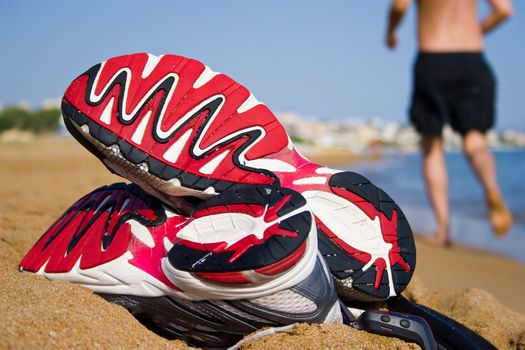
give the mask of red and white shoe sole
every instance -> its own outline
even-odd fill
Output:
[[[91,68],[73,81],[64,94],[62,109],[67,128],[85,145],[90,144],[90,150],[100,158],[110,162],[110,167],[135,181],[139,177],[144,177],[146,184],[152,180],[148,173],[158,179],[159,184],[166,183],[159,191],[179,195],[217,194],[236,184],[270,184],[276,182],[273,174],[265,169],[268,161],[262,159],[288,146],[288,138],[284,129],[266,106],[255,99],[248,90],[225,75],[213,71],[198,61],[174,55],[154,56],[146,54],[135,54],[113,58]],[[140,173],[125,174],[131,167],[136,167]],[[129,162],[130,166],[124,166],[122,162]]]
[[[317,168],[317,176],[299,179],[290,187],[301,193],[307,200],[315,216],[318,229],[319,249],[327,262],[334,277],[338,294],[344,299],[366,301],[382,300],[398,295],[405,289],[413,274],[416,261],[416,250],[412,232],[407,220],[400,208],[384,191],[377,187],[362,175],[347,171],[338,171],[333,174],[331,169]]]
[[[301,195],[292,190],[270,186],[238,186],[215,197],[197,207],[191,218],[186,218],[172,211],[134,185],[116,184],[100,188],[78,200],[47,230],[20,262],[21,270],[33,272],[47,277],[81,284],[97,293],[151,297],[170,295],[185,300],[230,300],[251,299],[268,296],[299,284],[313,272],[317,257],[317,235],[313,217]]]
[[[66,125],[76,139],[103,161],[110,170],[138,184],[148,192],[175,207],[180,207],[180,196],[212,197],[239,183],[253,185],[277,183],[296,190],[306,197],[314,213],[318,225],[321,251],[328,262],[342,297],[363,300],[382,300],[400,293],[407,285],[415,269],[415,247],[411,230],[401,210],[384,192],[357,174],[330,170],[309,162],[295,150],[284,129],[268,108],[259,102],[244,88],[225,75],[214,72],[198,61],[172,55],[157,57],[145,53],[113,58],[90,69],[73,81],[64,96],[62,108]]]

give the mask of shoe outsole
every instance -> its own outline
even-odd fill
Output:
[[[307,239],[310,233],[313,219],[311,212],[306,209],[306,200],[298,193],[289,189],[266,186],[254,186],[240,185],[209,199],[194,209],[192,217],[204,217],[209,218],[210,213],[227,215],[234,213],[246,213],[247,217],[262,218],[262,224],[270,225],[263,236],[258,238],[256,232],[242,239],[246,242],[237,241],[233,244],[239,247],[234,249],[233,245],[224,250],[209,243],[195,248],[179,242],[170,251],[168,257],[171,265],[176,268],[195,273],[232,272],[238,271],[263,269],[267,271],[270,267],[274,275],[295,264],[301,256],[301,251],[305,249]],[[236,251],[246,250],[241,256],[234,258]],[[296,257],[292,256],[291,252],[297,252]],[[217,226],[212,221],[211,226]],[[257,221],[253,221],[254,227]],[[284,265],[280,269],[279,264]],[[286,260],[286,264],[281,263]]]
[[[271,184],[276,181],[272,173],[256,165],[257,160],[280,150],[288,145],[286,132],[269,109],[254,98],[248,90],[227,76],[213,71],[198,61],[175,55],[156,56],[145,54],[133,54],[112,58],[89,69],[74,80],[64,94],[63,103],[64,116],[77,121],[77,126],[89,128],[91,134],[107,146],[113,146],[130,161],[143,167],[149,165],[158,177],[180,182],[182,189],[192,187],[217,193],[225,189],[221,182],[245,184]],[[219,187],[214,192],[213,184]],[[131,142],[137,146],[131,149]]]
[[[67,280],[82,284],[98,292],[150,296],[165,293],[187,299],[233,299],[261,297],[295,285],[304,279],[312,271],[317,255],[317,239],[313,217],[301,195],[293,190],[271,186],[255,186],[239,185],[197,206],[192,216],[187,218],[173,211],[135,185],[121,183],[99,188],[75,202],[42,236],[20,263],[21,269],[54,278]],[[229,286],[217,289],[217,285]]]
[[[367,203],[372,204],[375,211],[385,215],[380,218],[382,226],[395,218],[394,232],[386,237],[383,231],[383,239],[394,246],[389,253],[387,265],[381,268],[377,265],[365,267],[370,261],[369,253],[356,251],[352,259],[348,259],[348,253],[343,249],[335,236],[327,233],[324,225],[318,225],[319,249],[327,262],[336,281],[336,285],[339,294],[343,299],[367,301],[383,300],[395,295],[399,295],[406,287],[411,279],[416,265],[416,250],[412,232],[408,221],[400,208],[384,191],[373,184],[365,177],[359,174],[351,172],[343,172],[332,175],[329,181],[331,188],[335,188],[350,192],[361,198]],[[391,276],[387,275],[389,267],[391,271]],[[378,215],[372,211],[371,216]]]
[[[319,232],[319,246],[334,276],[339,293],[343,298],[363,300],[383,300],[391,296],[398,295],[407,285],[414,271],[415,265],[415,246],[411,230],[405,217],[397,204],[384,192],[361,175],[349,172],[341,172],[328,176],[328,186],[320,190],[345,200],[349,203],[360,202],[356,204],[373,222],[378,216],[380,224],[375,240],[382,240],[381,244],[392,244],[394,251],[380,259],[375,259],[365,252],[355,249],[338,238],[337,232],[329,232],[326,219],[321,219],[313,208]],[[181,196],[190,196],[207,199],[217,195],[238,184],[234,181],[224,181],[176,167],[155,157],[146,149],[140,149],[110,129],[105,124],[80,111],[66,95],[61,103],[66,127],[77,140],[102,161],[109,170],[136,183],[152,195],[188,214],[188,210],[180,201]],[[238,157],[233,157],[234,166],[248,174],[252,173],[260,176],[253,179],[253,185],[267,184],[282,185],[281,173],[259,168],[251,168],[238,163]],[[292,148],[285,147],[277,153],[295,152],[294,148],[288,144]],[[301,162],[308,161],[298,155],[288,156],[284,158],[301,157]],[[303,193],[289,182],[286,186]],[[359,235],[359,227],[349,228]],[[266,109],[262,111],[267,118],[270,112]],[[313,173],[300,176],[318,176]],[[95,66],[87,72],[93,74]],[[393,218],[395,212],[395,223],[389,223]],[[247,182],[248,175],[243,177],[243,181]],[[296,166],[304,170],[310,167]],[[198,129],[202,131],[204,123]]]

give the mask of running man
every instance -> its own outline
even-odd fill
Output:
[[[504,202],[498,185],[494,159],[489,149],[485,134],[494,124],[495,79],[483,53],[483,35],[493,30],[512,15],[512,6],[510,0],[488,0],[492,10],[480,23],[477,17],[477,0],[417,0],[419,51],[414,69],[414,83],[410,119],[422,137],[421,144],[423,156],[423,173],[431,203],[437,220],[438,228],[437,234],[428,240],[439,245],[449,245],[451,241],[450,237],[448,187],[448,179],[443,150],[442,127],[447,120],[453,129],[463,136],[463,150],[485,193],[491,223],[496,235],[501,236],[507,233],[512,224],[512,216]],[[386,41],[387,47],[394,49],[398,44],[396,30],[412,0],[393,0],[389,14]]]

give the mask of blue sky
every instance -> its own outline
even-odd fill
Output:
[[[410,75],[415,50],[415,12],[413,7],[399,30],[400,46],[396,51],[388,51],[384,44],[385,21],[389,2],[348,0],[309,1],[305,0],[225,1],[200,0],[186,1],[54,1],[48,0],[30,1],[0,0],[0,99],[5,107],[26,99],[37,107],[44,98],[60,98],[71,80],[89,67],[110,57],[132,52],[173,53],[201,60],[213,69],[227,74],[246,86],[275,112],[293,111],[303,115],[324,118],[341,118],[353,116],[369,119],[375,117],[404,122],[411,90]],[[512,128],[525,131],[525,17],[525,2],[514,0],[515,16],[507,23],[486,38],[487,54],[498,76],[498,131]],[[487,5],[480,6],[480,14],[486,13]]]

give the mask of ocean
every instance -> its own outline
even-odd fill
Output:
[[[458,152],[446,153],[446,160],[449,176],[449,190],[451,221],[451,240],[470,246],[497,253],[513,259],[525,262],[525,150],[506,150],[494,152],[497,167],[499,183],[505,199],[514,216],[514,224],[508,235],[498,239],[492,232],[487,215],[487,210],[482,190],[462,153]],[[433,233],[436,229],[436,223],[426,193],[421,171],[421,154],[387,154],[382,161],[373,163],[364,163],[352,166],[347,169],[364,175],[390,195],[400,206],[407,217],[414,231],[424,233]]]

